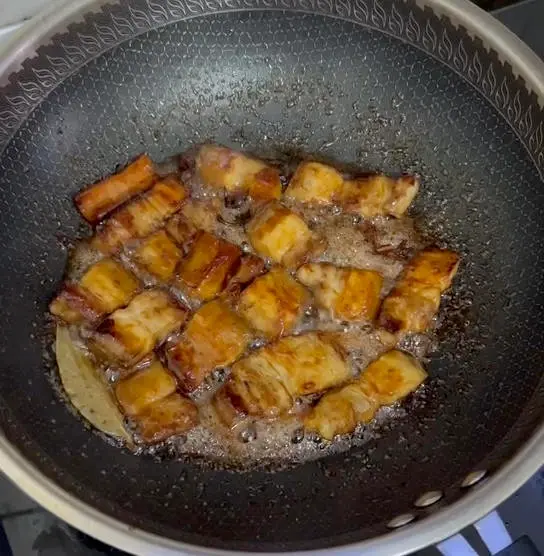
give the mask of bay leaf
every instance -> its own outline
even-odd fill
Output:
[[[92,361],[74,342],[67,327],[58,325],[56,332],[56,357],[62,384],[72,404],[89,423],[101,431],[111,436],[124,440],[129,446],[133,444],[132,438],[125,428],[123,415],[116,404],[110,389]]]

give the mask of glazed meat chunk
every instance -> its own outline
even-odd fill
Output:
[[[174,276],[177,267],[182,257],[182,251],[163,229],[147,237],[135,251],[133,257],[137,265],[156,278],[165,282],[170,282]]]
[[[199,387],[214,369],[228,366],[241,356],[252,338],[251,332],[246,322],[229,308],[227,304],[219,300],[214,300],[201,307],[192,317],[178,342],[168,350],[169,367],[173,370],[179,379],[182,390],[189,393]]]
[[[260,211],[255,216],[248,224],[247,233],[250,241],[256,252],[261,256],[270,258],[274,262],[289,267],[296,267],[303,263],[312,254],[316,254],[325,246],[309,228],[304,220],[297,214],[278,203],[272,203],[267,205]]]
[[[383,282],[382,276],[377,271],[339,267],[326,263],[308,263],[299,268],[297,272],[297,278],[313,292],[320,306],[330,311],[333,316],[338,319],[350,321],[366,320],[373,321],[378,311],[380,303],[380,294]]]
[[[275,343],[260,349],[233,365],[231,376],[214,401],[216,409],[224,422],[229,425],[236,414],[251,415],[264,418],[275,418],[290,410],[298,397],[323,391],[346,381],[350,375],[350,368],[341,351],[324,335],[313,332],[300,335],[284,337]]]
[[[116,252],[127,241],[134,238],[138,239],[146,236],[155,231],[164,224],[166,220],[179,210],[187,198],[188,192],[178,179],[171,176],[159,181],[145,194],[127,204],[111,215],[97,231],[91,244],[99,250],[107,254]]]
[[[90,338],[90,347],[100,356],[113,363],[128,367],[134,365],[148,354],[183,324],[187,316],[187,310],[182,307],[165,292],[157,289],[148,289],[133,298],[126,308],[116,310],[100,324]]]
[[[177,384],[175,379],[169,371],[167,371],[159,361],[155,359],[148,367],[118,382],[115,387],[115,393],[118,401],[124,411],[128,415],[135,415],[139,413],[147,406],[171,394],[176,391]]]
[[[380,405],[390,405],[404,398],[410,393],[416,390],[426,378],[427,374],[418,360],[408,354],[398,350],[393,350],[384,354],[368,366],[361,375],[373,389],[376,394],[376,398]]]
[[[186,433],[198,423],[198,410],[193,402],[176,393],[176,380],[168,370],[155,358],[148,367],[117,383],[115,387],[115,393],[119,404],[135,426],[138,435],[145,443],[154,443],[163,441],[171,436]]]
[[[430,325],[432,320],[439,308],[441,295],[450,285],[457,271],[459,263],[459,255],[452,251],[430,248],[420,252],[410,261],[393,289],[383,302],[379,319],[379,324],[387,331],[393,333],[415,333],[424,332]]]
[[[370,364],[354,382],[325,394],[313,408],[305,420],[305,426],[308,430],[317,432],[323,439],[332,440],[337,434],[347,434],[353,432],[359,423],[370,423],[380,406],[389,405],[401,400],[420,386],[427,376],[426,372],[418,361],[406,353],[397,350],[393,350],[386,353]]]
[[[241,294],[238,306],[239,313],[244,316],[253,327],[268,338],[275,338],[282,335],[289,334],[297,323],[308,300],[308,295],[305,289],[281,267],[276,267],[264,275],[259,277],[248,287]]]
[[[354,212],[365,217],[371,217],[388,215],[400,218],[409,208],[419,189],[419,179],[414,176],[405,176],[395,179],[379,174],[357,179],[345,181],[342,191],[340,204],[347,212]]]
[[[86,271],[77,284],[71,283],[66,284],[50,305],[50,313],[69,324],[77,324],[86,321],[91,323],[127,304],[140,288],[140,284],[136,277],[118,262],[110,258],[106,258],[94,264]]]
[[[331,204],[338,200],[343,186],[344,180],[342,175],[335,169],[322,163],[314,162],[302,162],[297,168],[290,182],[285,194],[288,198],[305,203]]]
[[[95,224],[110,212],[135,195],[144,192],[158,179],[152,160],[145,154],[140,156],[123,170],[85,189],[75,197],[75,204],[82,215],[90,224]]]
[[[146,406],[142,411],[133,417],[136,427],[136,432],[145,443],[155,443],[163,441],[172,436],[183,434],[189,431],[198,424],[198,410],[195,404],[190,400],[177,393],[174,393],[169,396]]]
[[[180,265],[178,278],[181,286],[191,295],[203,301],[210,300],[224,290],[239,264],[242,253],[239,247],[233,244],[206,232],[199,232],[190,249],[188,254]]]
[[[196,169],[202,181],[213,188],[221,189],[229,193],[244,193],[257,201],[267,201],[280,198],[281,192],[281,185],[279,171],[271,166],[261,161],[224,147],[213,145],[205,145],[200,148],[196,158]]]

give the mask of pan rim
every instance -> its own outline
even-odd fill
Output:
[[[496,507],[526,482],[542,464],[544,453],[544,427],[541,426],[514,457],[502,468],[460,499],[432,515],[396,531],[368,540],[328,548],[289,552],[293,554],[324,554],[334,550],[335,554],[349,554],[355,549],[376,556],[403,556],[437,543],[477,521]],[[25,458],[2,434],[0,438],[0,469],[22,490],[46,509],[70,525],[110,545],[138,556],[171,556],[183,554],[194,556],[205,554],[231,555],[240,554],[242,551],[203,547],[166,538],[129,525],[106,514],[81,501],[56,484]],[[278,554],[278,552],[259,552],[258,554]]]
[[[398,531],[370,539],[333,548],[338,555],[352,550],[367,551],[376,556],[401,556],[435,543],[476,521],[503,501],[535,473],[544,461],[544,424],[542,424],[515,456],[482,484],[451,505]],[[138,555],[170,556],[176,554],[238,554],[239,551],[204,548],[159,536],[128,525],[82,502],[57,485],[24,457],[0,431],[0,469],[26,493],[47,509],[71,525],[109,544]],[[537,95],[540,106],[544,105],[544,62],[516,36],[491,16],[466,0],[423,0],[419,2],[466,28],[470,34],[477,35],[509,62],[517,73]],[[51,31],[77,14],[105,4],[107,0],[56,0],[31,23],[19,31],[0,53],[0,78],[5,77],[23,60],[28,57]],[[312,553],[325,553],[332,549],[316,549]]]

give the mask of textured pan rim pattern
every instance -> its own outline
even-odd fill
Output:
[[[466,79],[494,105],[512,127],[530,154],[541,175],[544,176],[544,85],[542,81],[542,61],[512,33],[481,10],[464,2],[449,2],[445,0],[421,2],[426,7],[423,11],[412,2],[392,2],[390,11],[386,11],[379,0],[143,0],[132,1],[122,16],[116,13],[113,1],[104,12],[105,19],[97,19],[94,24],[95,34],[91,36],[80,34],[74,25],[61,36],[55,36],[53,48],[40,46],[70,21],[78,21],[77,15],[103,6],[103,0],[82,0],[65,4],[65,10],[49,11],[46,18],[37,17],[38,23],[27,29],[13,55],[0,62],[0,86],[5,86],[0,97],[0,153],[34,107],[64,79],[90,60],[120,43],[150,30],[173,22],[216,13],[245,10],[294,10],[336,17],[380,31],[409,43],[441,61]],[[448,16],[454,25],[448,29],[440,23],[438,13]],[[490,48],[491,59],[482,61],[478,51],[483,47]],[[16,70],[18,78],[6,84],[6,78]],[[22,62],[34,54],[39,55],[30,62]],[[519,80],[507,78],[516,75]]]
[[[52,7],[16,37],[0,60],[0,99],[0,153],[34,108],[63,80],[93,58],[129,38],[172,22],[213,13],[252,9],[305,11],[339,18],[381,31],[410,43],[438,59],[461,75],[492,103],[514,130],[527,149],[540,173],[544,176],[544,65],[534,53],[499,23],[466,0],[430,0],[419,2],[423,9],[410,2],[396,2],[387,11],[379,0],[144,0],[136,0],[123,9],[124,18],[116,11],[119,3],[87,0],[54,3]],[[334,550],[338,552],[355,549],[378,555],[406,554],[440,540],[475,521],[502,501],[527,480],[544,461],[544,426],[535,434],[509,462],[457,502],[420,521],[393,533]],[[4,437],[0,435],[0,467],[25,491],[48,509],[74,526],[108,543],[137,554],[211,553],[209,550],[166,539],[128,526],[84,504],[49,480],[19,454]],[[97,13],[94,36],[86,36],[79,33],[77,22],[90,21],[93,10]],[[491,53],[484,61],[478,53],[483,47]],[[448,24],[443,30],[438,15],[448,18]]]

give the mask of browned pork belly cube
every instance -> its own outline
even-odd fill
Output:
[[[244,320],[231,310],[227,304],[219,300],[214,300],[204,305],[193,315],[176,345],[168,350],[169,367],[176,373],[183,391],[190,392],[199,387],[215,368],[228,366],[243,354],[252,338],[252,333]]]
[[[275,343],[258,350],[234,364],[228,381],[216,396],[214,404],[219,415],[227,425],[231,425],[230,420],[237,414],[245,414],[265,418],[275,418],[289,411],[297,397],[320,392],[345,382],[350,377],[350,368],[344,356],[333,343],[329,341],[326,335],[313,332],[294,336],[284,337]]]
[[[159,360],[154,359],[149,366],[142,370],[138,371],[127,378],[118,382],[115,387],[115,393],[118,401],[125,413],[131,416],[140,413],[144,408],[153,403],[168,396],[176,391],[177,384],[175,379],[171,373],[165,369]]]
[[[205,232],[199,232],[191,247],[190,251],[179,267],[178,277],[181,285],[190,294],[203,301],[210,300],[224,290],[239,263],[242,253],[238,246]]]
[[[305,203],[328,204],[334,203],[338,198],[341,192],[344,181],[343,176],[335,169],[327,165],[316,162],[302,162],[297,168],[293,176],[285,193],[286,197]]]
[[[276,267],[264,275],[258,278],[242,292],[238,306],[239,313],[246,318],[255,329],[269,338],[275,338],[282,335],[289,334],[298,322],[301,316],[309,297],[307,291],[281,267]]]
[[[325,394],[311,410],[304,420],[304,425],[307,430],[317,432],[323,439],[332,440],[336,435],[353,433],[359,423],[369,423],[374,417],[379,405],[374,391],[365,380],[360,379],[355,382],[331,391]]]
[[[147,155],[143,154],[121,171],[81,191],[75,198],[75,204],[85,219],[92,224],[96,223],[113,210],[135,195],[141,193],[150,187],[158,178],[152,161]]]
[[[426,378],[427,374],[420,363],[413,357],[395,349],[384,354],[370,364],[356,380],[349,384],[325,394],[312,409],[305,419],[305,427],[309,430],[317,432],[323,439],[332,440],[336,435],[352,433],[359,423],[370,423],[380,406],[389,405],[401,400],[420,386]]]
[[[92,265],[85,273],[77,284],[66,284],[50,305],[51,313],[69,324],[75,324],[87,321],[92,323],[103,316],[127,304],[140,288],[140,284],[136,277],[118,262],[110,258],[106,258]]]
[[[174,277],[176,269],[182,257],[182,252],[179,248],[164,230],[159,230],[144,240],[134,253],[134,260],[136,264],[156,278],[163,281],[168,282]]]
[[[281,194],[281,182],[278,170],[271,166],[261,161],[224,147],[213,145],[206,145],[200,148],[196,160],[196,168],[202,181],[211,187],[223,189],[229,193],[238,192],[246,193],[256,201],[266,201],[279,198]]]
[[[146,193],[122,207],[109,217],[97,231],[92,241],[94,247],[107,254],[116,252],[121,246],[129,240],[142,238],[157,230],[169,218],[181,208],[189,193],[177,178],[170,176],[158,182]]]
[[[383,282],[382,276],[376,271],[352,268],[338,267],[328,263],[307,263],[297,270],[297,278],[313,292],[320,306],[329,310],[335,318],[349,321],[366,320],[373,321],[378,311],[380,303],[380,294]]]
[[[247,232],[250,242],[259,255],[269,258],[275,262],[290,267],[296,267],[303,263],[312,254],[316,254],[324,248],[324,244],[309,228],[304,220],[294,212],[277,203],[271,203],[266,206],[254,216],[248,225]]]
[[[186,433],[195,427],[199,423],[198,410],[195,404],[190,400],[177,393],[173,393],[167,397],[154,402],[148,405],[140,412],[132,418],[136,425],[136,431],[145,443],[157,443],[165,440],[172,436]]]
[[[157,289],[149,289],[135,296],[126,308],[116,310],[100,324],[95,333],[91,336],[89,345],[98,355],[105,358],[109,361],[124,366],[132,366],[149,354],[156,346],[164,341],[168,336],[181,327],[187,317],[187,310],[182,307],[165,292]]]
[[[450,285],[457,271],[460,259],[458,254],[452,251],[430,248],[420,252],[409,262],[392,291],[385,299],[380,312],[379,323],[385,330],[394,334],[406,332],[416,333],[423,332],[430,326],[432,320],[439,308],[441,295]]]
[[[345,211],[354,212],[365,217],[371,217],[388,215],[400,218],[410,206],[419,189],[419,179],[414,176],[405,176],[395,179],[379,174],[351,180],[346,180],[342,190],[340,203]]]

